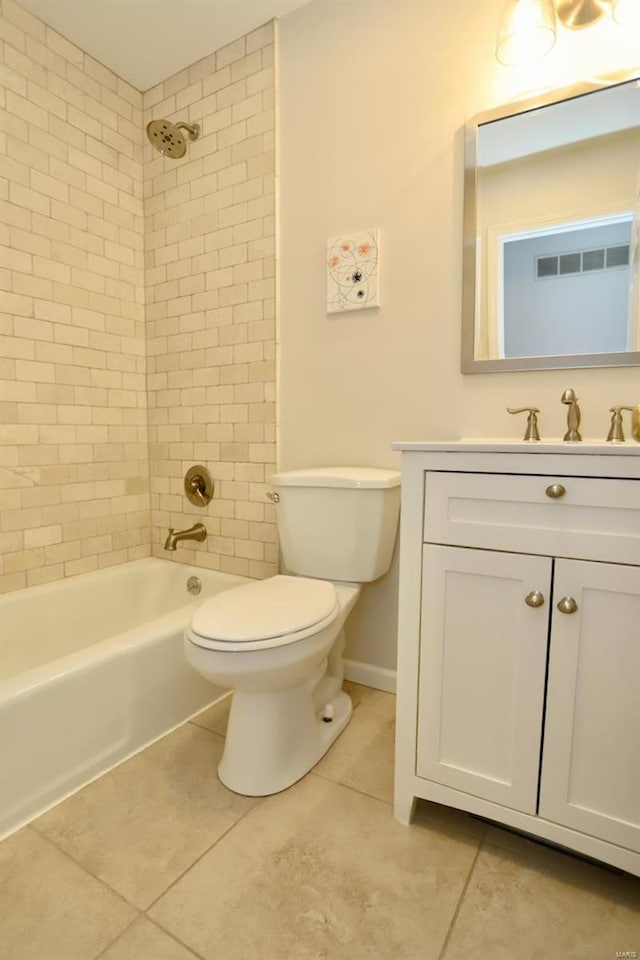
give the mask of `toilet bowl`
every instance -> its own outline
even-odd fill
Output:
[[[221,593],[200,607],[185,634],[184,646],[186,661],[205,678],[233,690],[225,747],[218,769],[219,779],[232,791],[251,796],[264,796],[284,790],[305,775],[319,760],[348,723],[352,710],[351,700],[343,690],[342,649],[345,643],[342,627],[359,594],[359,586],[287,576],[278,576]]]
[[[280,575],[234,588],[210,598],[198,608],[184,636],[184,653],[189,664],[204,677],[233,691],[224,751],[218,769],[219,778],[229,789],[248,796],[264,796],[282,791],[300,779],[317,763],[346,726],[352,714],[351,700],[343,690],[344,623],[360,594],[361,584],[381,577],[390,567],[398,520],[400,475],[397,471],[339,467],[286,472],[271,477],[276,493],[276,516],[284,560],[292,575]]]

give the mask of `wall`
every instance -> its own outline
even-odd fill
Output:
[[[225,571],[259,578],[275,574],[277,557],[273,511],[265,496],[275,463],[275,335],[274,27],[268,23],[144,93],[144,124],[160,118],[201,124],[201,133],[182,159],[165,159],[144,139],[146,297],[153,555],[168,557],[162,546],[169,526],[182,529],[202,520],[210,533],[205,543],[183,542],[173,558]],[[183,493],[183,475],[193,462],[207,465],[216,485],[214,500],[205,508],[189,505]]]
[[[141,125],[141,94],[11,1],[2,0],[1,165],[0,264],[2,341],[0,345],[3,409],[1,464],[2,510],[0,522],[1,590],[12,590],[148,555],[149,513],[144,350]]]
[[[461,259],[464,122],[468,117],[539,87],[558,87],[633,63],[631,39],[608,24],[572,38],[566,31],[547,60],[528,69],[508,70],[494,61],[495,36],[504,0],[480,4],[465,0],[436,5],[417,0],[344,1],[309,5],[280,21],[281,218],[280,319],[280,456],[283,469],[342,462],[397,467],[401,457],[390,449],[392,440],[442,439],[469,436],[519,436],[520,424],[506,414],[505,406],[533,403],[542,408],[544,434],[558,437],[564,429],[563,388],[573,386],[582,402],[585,434],[605,438],[612,403],[638,401],[638,371],[631,368],[463,376],[460,372]],[[325,240],[344,231],[381,227],[381,309],[334,316],[325,314]],[[349,623],[347,656],[391,669],[395,667],[395,602],[398,572],[395,566],[386,579],[367,588]]]

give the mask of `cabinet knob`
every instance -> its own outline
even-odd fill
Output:
[[[565,495],[566,489],[563,485],[559,484],[552,484],[546,488],[545,492],[548,497],[554,499],[558,499]]]
[[[544,597],[542,593],[537,590],[533,590],[527,595],[525,599],[525,603],[530,607],[534,608],[541,607],[544,603]]]
[[[578,608],[575,599],[572,597],[564,597],[558,602],[557,607],[560,612],[564,614],[572,614],[576,612]]]

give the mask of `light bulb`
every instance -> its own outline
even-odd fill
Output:
[[[555,10],[552,0],[509,0],[499,27],[496,57],[500,63],[510,66],[517,66],[532,62],[544,56],[553,47],[556,38],[555,21]]]

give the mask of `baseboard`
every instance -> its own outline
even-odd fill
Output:
[[[391,693],[395,693],[396,689],[396,672],[392,670],[367,663],[344,659],[345,679],[360,684]]]

